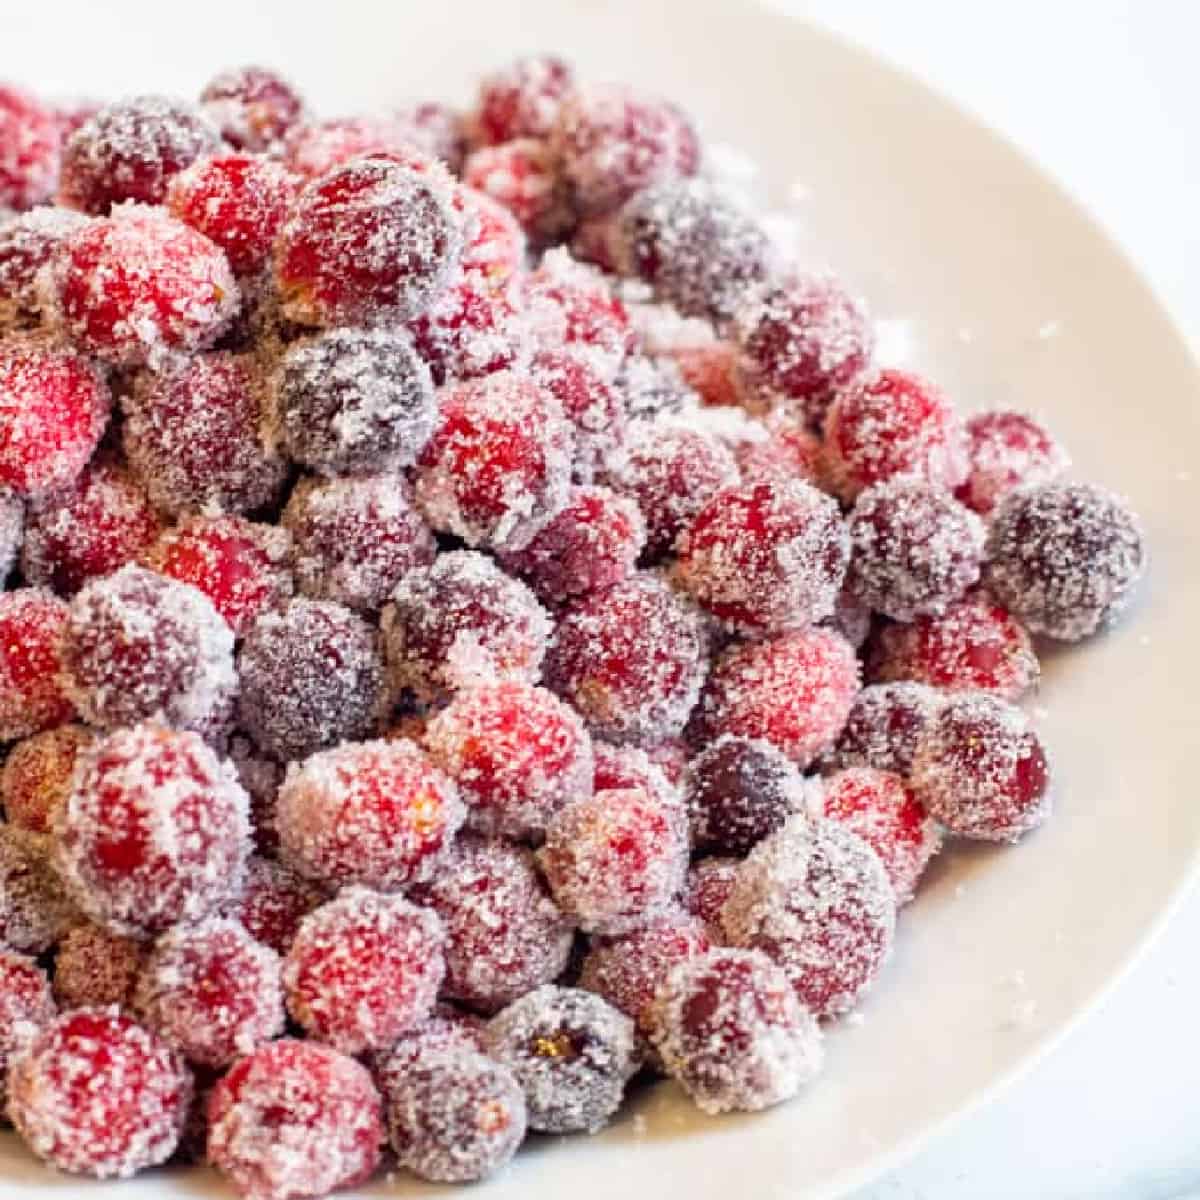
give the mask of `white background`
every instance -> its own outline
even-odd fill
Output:
[[[828,26],[910,70],[1003,133],[1067,187],[1136,262],[1195,347],[1200,343],[1200,5],[1189,1],[1048,0],[956,4],[946,0],[773,0],[775,6]],[[1194,889],[1166,933],[1067,1042],[988,1108],[969,1116],[901,1169],[853,1200],[1177,1200],[1200,1196],[1200,892]]]

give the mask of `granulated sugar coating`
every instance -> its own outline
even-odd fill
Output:
[[[292,128],[284,140],[281,149],[287,168],[308,181],[319,180],[336,169],[361,158],[376,158],[394,161],[422,173],[435,169],[435,164],[423,150],[410,142],[407,130],[386,116],[375,115],[363,117],[337,118],[300,124]]]
[[[37,1156],[60,1170],[102,1178],[127,1177],[168,1160],[178,1143],[192,1097],[193,1080],[181,1057],[156,1036],[114,1008],[85,1008],[63,1014],[45,1026],[34,1040],[18,1054],[10,1069],[8,1112],[21,1137]]]
[[[435,426],[436,408],[429,372],[403,334],[382,330],[337,329],[295,342],[287,350],[272,383],[275,413],[283,441],[292,459],[323,474],[336,475],[407,467],[416,461]]]
[[[594,764],[593,791],[622,790],[632,789],[644,791],[659,799],[663,808],[672,808],[678,805],[681,793],[679,786],[670,777],[662,765],[641,748],[628,745],[614,745],[593,740]]]
[[[39,955],[48,952],[80,918],[79,912],[64,893],[51,860],[53,843],[50,837],[7,824],[0,826],[0,943],[18,951]]]
[[[253,854],[246,864],[245,881],[240,895],[225,907],[225,912],[239,921],[257,942],[269,947],[282,956],[287,953],[303,918],[327,898],[320,888],[280,862]]]
[[[58,177],[60,165],[60,137],[55,114],[32,95],[8,84],[0,86],[0,210],[8,208],[19,211],[41,204],[49,199]]]
[[[1017,487],[1049,483],[1066,472],[1071,463],[1065,450],[1042,424],[1027,414],[1002,410],[995,410],[973,415],[966,424],[970,473],[956,494],[961,501],[984,516],[989,515],[1006,495]]]
[[[310,880],[333,890],[351,883],[386,891],[395,891],[429,878],[443,868],[445,855],[467,813],[454,785],[419,747],[405,739],[359,743],[346,742],[291,765],[277,797],[276,824],[279,833],[281,858]]]
[[[483,1034],[485,1052],[511,1069],[524,1092],[530,1129],[551,1133],[596,1132],[607,1124],[620,1105],[626,1084],[640,1065],[634,1022],[599,996],[575,988],[546,985],[525,994],[489,1022]]]
[[[547,690],[512,680],[480,684],[462,691],[428,725],[424,741],[433,759],[457,784],[468,809],[468,826],[477,832],[501,835],[518,840],[540,841],[550,821],[570,800],[590,794],[593,766],[591,740],[577,712]]]
[[[914,759],[910,780],[914,792],[935,819],[958,835],[990,841],[1013,842],[1039,825],[1050,815],[1052,799],[1050,766],[1044,749],[1025,712],[988,693],[970,692],[948,699],[927,728]]]
[[[726,940],[720,916],[735,881],[741,860],[730,857],[703,857],[694,861],[689,871],[682,897],[684,908],[703,922],[713,944],[721,944]]]
[[[378,1164],[384,1136],[381,1100],[366,1068],[351,1058],[321,1044],[285,1039],[261,1047],[240,1061],[214,1086],[208,1105],[207,1160],[230,1179],[242,1195],[257,1200],[293,1200],[325,1196],[338,1188],[351,1188],[368,1180]]]
[[[148,949],[148,944],[107,930],[94,923],[75,924],[64,936],[57,949],[53,982],[54,997],[63,1010],[80,1008],[113,1006],[127,1008]]]
[[[275,150],[286,133],[304,117],[304,101],[292,84],[270,69],[257,66],[222,71],[208,83],[200,94],[201,107],[226,142],[238,149],[253,152]]]
[[[69,609],[65,602],[47,590],[39,588],[21,588],[0,595],[0,740],[9,741],[29,736],[71,719],[75,714],[75,706],[61,679],[62,661],[62,637],[69,624]]]
[[[409,570],[400,581],[382,615],[382,630],[389,669],[397,687],[411,689],[422,701],[444,699],[461,688],[486,679],[534,682],[538,677],[551,629],[550,618],[527,586],[503,572],[490,557],[469,550],[439,554],[430,565]]]
[[[526,261],[527,239],[520,225],[509,210],[486,194],[459,184],[451,189],[451,206],[468,228],[467,242],[459,265],[465,277],[478,276],[499,280],[511,277],[523,285]]]
[[[868,685],[857,694],[836,745],[824,758],[823,764],[833,768],[862,766],[906,776],[910,773],[914,756],[928,725],[943,703],[943,693],[924,683],[901,681]]]
[[[543,245],[568,232],[575,221],[569,194],[558,173],[559,163],[552,149],[545,141],[534,138],[520,138],[499,145],[479,148],[468,157],[463,168],[463,180],[469,186],[490,196],[513,214],[531,239]]]
[[[676,965],[657,992],[649,1016],[652,1041],[668,1073],[678,1081],[698,1107],[709,1114],[762,1110],[791,1098],[820,1072],[823,1062],[822,1034],[812,1014],[798,1002],[785,974],[760,953],[736,949],[715,949]]]
[[[999,508],[990,527],[984,582],[994,596],[1033,632],[1074,642],[1110,624],[1128,603],[1146,565],[1145,539],[1137,517],[1119,497],[1093,485],[1065,483],[1018,489]]]
[[[622,393],[580,355],[566,350],[549,350],[538,353],[530,363],[530,373],[537,383],[557,399],[567,420],[573,426],[575,447],[572,475],[576,482],[586,484],[595,483],[607,464],[615,458],[626,439],[628,416]]]
[[[798,419],[778,411],[766,419],[762,426],[766,436],[758,440],[743,441],[735,447],[735,455],[744,480],[750,482],[779,475],[817,486],[821,486],[821,440]]]
[[[424,100],[402,106],[391,113],[392,122],[401,130],[406,142],[420,149],[430,156],[441,161],[449,171],[457,175],[461,172],[466,146],[466,136],[463,126],[463,115],[449,104],[436,100]]]
[[[0,950],[0,1076],[6,1076],[9,1065],[36,1037],[40,1029],[53,1020],[57,1011],[46,974],[33,959],[11,950]],[[6,1100],[6,1085],[0,1080],[0,1103]]]
[[[27,738],[12,746],[0,772],[0,798],[7,821],[14,826],[39,834],[49,833],[54,810],[65,800],[71,789],[76,761],[79,755],[94,740],[94,733],[81,724],[63,724]]]
[[[553,129],[562,104],[575,91],[576,79],[571,65],[559,57],[549,54],[525,56],[504,68],[488,74],[480,82],[472,135],[486,144],[500,144],[519,138],[546,138]]]
[[[734,945],[762,951],[781,967],[803,1005],[820,1018],[849,1012],[877,977],[891,951],[895,931],[896,898],[881,860],[867,842],[837,821],[798,815],[753,850],[740,869],[720,918],[728,940]]]
[[[197,735],[143,723],[111,733],[85,752],[76,774],[74,790],[54,818],[55,864],[69,893],[85,914],[114,932],[144,937],[166,930],[180,921],[196,921],[212,912],[239,889],[249,848],[249,803],[231,764],[219,760]]]
[[[909,622],[922,615],[940,614],[979,579],[985,536],[984,522],[945,492],[918,482],[899,478],[869,488],[858,496],[849,518],[851,556],[847,587],[868,608],[897,621]]]
[[[18,324],[31,322],[40,312],[44,299],[38,285],[38,273],[52,260],[69,236],[87,224],[87,216],[67,209],[42,206],[5,222],[0,218],[0,328],[10,322]]]
[[[417,890],[417,899],[439,915],[446,935],[445,954],[447,972],[441,994],[485,1012],[494,1012],[538,986],[554,981],[566,968],[573,941],[573,923],[554,903],[536,870],[532,852],[502,839],[463,835],[433,881]]]

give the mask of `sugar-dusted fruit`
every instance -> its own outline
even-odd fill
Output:
[[[94,740],[94,732],[78,723],[66,723],[30,736],[12,746],[0,772],[0,797],[7,823],[37,834],[44,834],[50,831],[55,810],[65,801],[71,790],[76,764],[81,754]]]
[[[973,415],[966,423],[970,473],[956,492],[957,497],[970,508],[984,516],[990,515],[1006,495],[1020,486],[1040,485],[1054,481],[1068,469],[1070,461],[1066,451],[1043,424],[1026,414],[1004,410],[991,410]]]
[[[867,685],[857,694],[836,745],[825,760],[833,767],[864,766],[905,776],[910,772],[915,755],[926,729],[943,702],[943,696],[929,684],[906,681],[898,681]]]
[[[58,178],[60,166],[60,138],[55,114],[34,96],[9,84],[0,85],[0,209],[22,211],[43,203],[50,198]]]
[[[63,665],[62,639],[70,624],[70,610],[66,603],[43,588],[22,588],[0,594],[0,740],[9,741],[32,735],[69,720],[75,715],[76,707],[69,689],[64,686],[61,674]]]
[[[55,1018],[57,1009],[46,974],[34,959],[8,949],[0,950],[0,1068],[6,1076],[9,1065],[36,1037],[39,1031]],[[0,1100],[5,1098],[5,1086],[0,1082]]]
[[[225,141],[239,150],[254,152],[274,150],[287,132],[301,120],[304,114],[304,101],[293,85],[277,73],[260,65],[224,70],[210,80],[200,94],[200,104],[207,117],[218,130]]]

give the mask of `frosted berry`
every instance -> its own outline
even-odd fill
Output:
[[[506,68],[487,75],[480,84],[477,109],[474,115],[473,130],[479,139],[486,144],[497,144],[524,137],[545,138],[553,129],[560,107],[575,88],[574,74],[569,64],[560,58],[550,55],[535,55],[519,59]]]
[[[775,478],[715,492],[685,528],[679,540],[675,577],[682,587],[725,625],[745,633],[771,633],[805,627],[832,614],[849,559],[849,539],[836,502],[806,483]]]
[[[289,82],[268,68],[249,66],[221,72],[208,83],[200,95],[200,103],[209,120],[217,127],[226,142],[241,150],[255,152],[274,150],[287,132],[303,118],[304,101]]]
[[[382,623],[385,649],[392,677],[399,687],[410,689],[422,700],[441,699],[468,685],[494,680],[536,681],[551,630],[550,618],[527,586],[504,573],[491,559],[472,551],[454,551],[438,555],[431,564],[414,568],[401,579],[384,611]]]
[[[274,396],[284,444],[294,460],[324,474],[357,473],[409,466],[416,460],[434,428],[436,409],[429,372],[403,334],[381,330],[338,329],[293,343],[285,353],[274,381]]]
[[[1020,489],[1009,496],[995,513],[988,541],[984,581],[991,594],[1032,632],[1067,641],[1077,641],[1111,624],[1129,603],[1147,562],[1144,535],[1138,518],[1122,500],[1101,488],[1084,484],[1063,483]]]
[[[979,579],[985,534],[982,520],[947,494],[916,481],[896,479],[869,488],[859,495],[848,521],[852,552],[847,587],[864,605],[897,621],[909,621],[923,615],[941,613]]]
[[[510,211],[527,234],[537,243],[544,244],[564,234],[573,224],[574,217],[569,198],[558,171],[558,161],[552,149],[545,141],[534,138],[523,138],[475,150],[465,161],[462,178],[466,185],[489,196]]]
[[[304,918],[284,961],[284,980],[289,1014],[309,1035],[348,1054],[383,1049],[430,1014],[445,973],[443,954],[444,935],[437,917],[398,896],[383,896],[359,887],[349,887]]]
[[[73,792],[55,817],[56,864],[69,893],[85,914],[115,933],[151,936],[181,921],[196,921],[217,909],[239,887],[249,847],[248,801],[231,765],[221,762],[197,735],[142,723],[108,735],[88,751],[77,772]]]
[[[571,430],[552,395],[529,380],[514,373],[503,372],[443,389],[437,427],[420,458],[415,477],[415,498],[434,529],[460,537],[472,546],[503,550],[522,549],[562,506],[567,498],[573,448]]]
[[[336,601],[356,610],[378,610],[409,571],[428,566],[435,558],[436,546],[432,533],[414,508],[407,482],[398,474],[384,473],[332,479],[303,479],[297,484],[280,519],[283,527],[291,533],[296,580],[299,592],[315,599]]]
[[[764,436],[758,439],[744,441],[735,448],[735,453],[744,481],[751,482],[779,475],[818,486],[821,481],[821,443],[819,438],[797,419],[782,412],[778,412],[768,417],[764,424]]]
[[[60,142],[58,126],[54,113],[31,95],[6,83],[0,86],[0,209],[9,208],[19,212],[49,200],[59,176],[60,160]]]
[[[671,349],[670,354],[684,382],[696,395],[702,404],[709,407],[733,407],[742,403],[741,388],[737,367],[738,353],[733,343],[726,341],[713,341],[696,346],[684,346]]]
[[[593,791],[640,789],[657,798],[664,807],[674,807],[679,803],[681,792],[679,778],[672,774],[657,755],[632,745],[616,745],[595,741],[593,745],[594,759]],[[680,752],[681,759],[680,772],[686,771],[687,757],[685,750]]]
[[[931,382],[906,372],[888,368],[842,391],[828,410],[824,425],[826,468],[834,489],[843,500],[853,501],[863,489],[904,475],[936,488],[952,490],[964,481],[969,469],[965,428],[947,397]]]
[[[907,776],[910,772],[914,756],[927,727],[942,704],[942,696],[932,687],[914,682],[890,682],[866,686],[856,696],[836,746],[828,757],[829,764],[835,767],[863,766]]]
[[[432,883],[420,888],[419,899],[439,915],[446,935],[445,953],[447,972],[441,993],[485,1012],[495,1012],[537,986],[554,981],[566,967],[574,936],[570,922],[552,901],[538,875],[531,852],[501,839],[485,839],[469,835],[460,839]]]
[[[0,219],[0,326],[7,321],[32,322],[41,311],[44,300],[39,283],[39,272],[53,260],[69,236],[87,224],[88,217],[71,210],[45,206],[37,208],[5,222]]]
[[[438,765],[455,780],[468,807],[468,825],[477,832],[500,834],[517,840],[540,840],[553,817],[572,799],[590,792],[593,765],[591,740],[578,715],[550,692],[519,681],[499,681],[462,690],[429,724],[424,741]]]
[[[0,944],[15,950],[35,955],[44,953],[56,945],[79,919],[79,912],[64,893],[50,858],[53,846],[50,838],[4,823],[0,828]]]
[[[189,353],[211,346],[229,327],[239,309],[240,295],[225,253],[206,237],[157,208],[130,205],[118,209],[111,218],[95,221],[69,236],[54,270],[56,317],[67,337],[82,350],[112,365],[123,367],[160,364],[172,350]]]
[[[150,718],[181,728],[192,728],[210,718],[228,699],[234,686],[232,632],[206,595],[195,588],[136,565],[127,565],[111,576],[93,580],[73,599],[63,634],[62,667],[68,693],[87,722],[106,727],[124,726]]]
[[[910,780],[914,793],[934,818],[955,834],[990,841],[1013,842],[1045,821],[1051,809],[1051,775],[1046,753],[1027,716],[1017,707],[987,693],[967,693],[949,698],[928,726],[914,760]]]
[[[9,741],[29,736],[69,720],[75,715],[75,705],[60,678],[62,659],[61,639],[69,623],[69,608],[63,601],[42,588],[22,588],[0,594],[0,740]]]
[[[433,1014],[403,1034],[385,1051],[373,1053],[367,1056],[376,1083],[386,1100],[392,1089],[402,1085],[409,1068],[427,1053],[440,1054],[482,1050],[482,1030],[486,1024],[485,1019],[441,1001],[435,1007]]]
[[[529,1128],[547,1133],[596,1132],[607,1124],[620,1105],[627,1082],[639,1065],[634,1022],[600,997],[582,990],[546,985],[524,995],[490,1021],[483,1035],[487,1054],[512,1070],[525,1093]]]
[[[333,890],[351,883],[384,891],[395,891],[422,880],[441,869],[451,842],[466,814],[453,784],[414,743],[401,740],[341,744],[291,767],[278,794],[276,815],[281,857],[303,875]]]
[[[29,1046],[42,1028],[55,1019],[57,1009],[45,973],[33,959],[4,948],[0,953],[0,1076],[7,1075],[9,1064]],[[5,1099],[5,1085],[0,1081],[0,1101]]]
[[[0,484],[22,497],[36,496],[67,486],[79,476],[96,447],[108,421],[111,405],[110,392],[101,374],[86,358],[52,346],[14,339],[0,344]]]
[[[900,775],[865,767],[849,767],[828,776],[814,791],[814,809],[817,815],[838,821],[860,837],[876,852],[884,866],[898,902],[902,904],[911,900],[924,869],[941,844],[941,832]]]
[[[1070,461],[1066,452],[1045,427],[1033,418],[1021,413],[1002,410],[995,410],[973,415],[967,422],[969,474],[956,493],[963,503],[984,516],[990,515],[1005,496],[1019,486],[1041,485],[1054,481],[1068,469]]]
[[[46,1025],[12,1065],[9,1077],[9,1114],[20,1136],[37,1156],[60,1170],[103,1178],[125,1178],[166,1161],[178,1145],[192,1097],[192,1078],[181,1058],[158,1037],[113,1008],[87,1008],[65,1013]]]
[[[127,1006],[145,957],[145,945],[138,940],[111,932],[98,925],[86,923],[74,926],[66,934],[56,951],[53,985],[55,998],[63,1010],[88,1007]]]
[[[819,1073],[823,1064],[822,1036],[816,1021],[791,990],[786,975],[763,955],[738,949],[716,949],[677,965],[657,993],[650,1014],[651,1036],[667,1072],[676,1079],[699,1108],[711,1114],[733,1111],[758,1111],[792,1098]]]
[[[462,271],[467,278],[475,277],[498,282],[517,275],[526,263],[527,238],[513,214],[501,204],[486,194],[459,184],[451,190],[451,206],[466,226],[468,239],[463,251],[460,264]]]
[[[537,353],[528,370],[537,383],[548,391],[559,401],[564,415],[574,429],[575,453],[572,475],[575,481],[586,484],[596,481],[624,443],[628,421],[623,399],[618,389],[580,355],[564,350]]]
[[[722,924],[732,944],[762,951],[782,968],[803,1005],[818,1017],[836,1016],[853,1008],[879,973],[892,948],[897,901],[881,860],[866,842],[837,821],[797,816],[752,851],[740,870],[722,914]]]
[[[606,591],[584,597],[565,609],[559,620],[545,666],[546,684],[576,707],[596,734],[612,741],[651,744],[681,732],[695,704],[707,670],[707,640],[699,613],[654,576],[637,572]]]
[[[466,139],[461,115],[447,104],[434,100],[422,101],[399,108],[392,113],[392,120],[401,131],[406,142],[420,149],[432,157],[441,161],[454,174],[460,174],[466,147]]]
[[[682,805],[666,806],[658,795],[637,789],[600,791],[568,803],[547,826],[546,841],[537,858],[557,904],[587,932],[620,934],[654,919],[670,906],[682,884],[687,867],[686,817]]]
[[[281,956],[286,954],[304,917],[323,902],[325,895],[318,887],[281,863],[254,854],[247,862],[244,886],[240,895],[227,908],[228,915],[236,918],[255,940],[272,949]]]
[[[208,1105],[207,1161],[230,1179],[241,1194],[261,1200],[293,1200],[303,1197],[316,1197],[367,1182],[378,1164],[384,1135],[381,1100],[366,1068],[349,1057],[319,1044],[286,1039],[265,1045],[239,1061],[213,1088]]]
[[[50,832],[53,813],[65,800],[70,792],[77,758],[93,741],[93,733],[80,724],[63,724],[26,738],[11,748],[0,772],[0,796],[7,821],[15,826],[41,835]]]
[[[694,717],[694,729],[701,740],[713,740],[725,733],[766,740],[777,746],[802,769],[833,745],[843,728],[859,686],[859,666],[850,645],[834,632],[818,628],[757,642],[734,645],[715,662]]]
[[[799,277],[771,287],[752,297],[738,313],[735,328],[741,386],[751,408],[760,411],[779,406],[813,430],[820,430],[834,396],[857,380],[869,366],[874,347],[873,333],[865,308],[833,278],[818,275]]]
[[[447,283],[463,249],[463,236],[442,185],[435,179],[381,158],[357,160],[323,175],[302,192],[280,232],[276,246],[275,280],[282,297],[284,316],[302,324],[327,326],[344,323],[377,323],[413,317],[423,310]]]
[[[249,629],[237,659],[240,724],[263,750],[283,761],[296,760],[340,742],[369,734],[378,722],[386,698],[383,664],[375,630],[364,621],[339,604],[296,598],[283,609],[264,612]]]
[[[721,944],[725,939],[721,919],[721,912],[731,893],[741,861],[731,857],[707,857],[695,861],[689,870],[683,896],[683,903],[686,910],[702,921],[713,944]]]
[[[290,130],[281,148],[288,169],[308,180],[319,180],[336,169],[366,157],[395,161],[422,173],[436,170],[436,165],[426,151],[411,143],[408,128],[386,116],[361,116],[345,118],[334,118],[297,125]]]

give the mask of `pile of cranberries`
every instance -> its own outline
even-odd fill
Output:
[[[209,1162],[252,1200],[316,1197],[368,1180],[385,1155],[429,1181],[474,1181],[508,1162],[529,1132],[594,1132],[611,1120],[640,1070],[669,1075],[706,1113],[761,1109],[792,1097],[821,1070],[823,1025],[852,1010],[885,968],[902,908],[946,838],[1014,843],[1047,818],[1052,792],[1049,756],[1018,701],[1038,683],[1037,637],[1073,642],[1107,627],[1129,600],[1146,558],[1137,518],[1111,493],[1065,479],[1067,456],[1039,421],[1011,411],[965,417],[930,379],[876,363],[869,315],[835,278],[801,272],[713,172],[689,117],[653,94],[581,82],[563,60],[540,56],[484,78],[470,112],[430,103],[354,119],[317,120],[289,82],[260,67],[222,73],[193,102],[143,95],[74,115],[0,85],[0,872],[0,1080],[9,1119],[35,1155],[63,1171],[119,1178],[174,1159]]]

